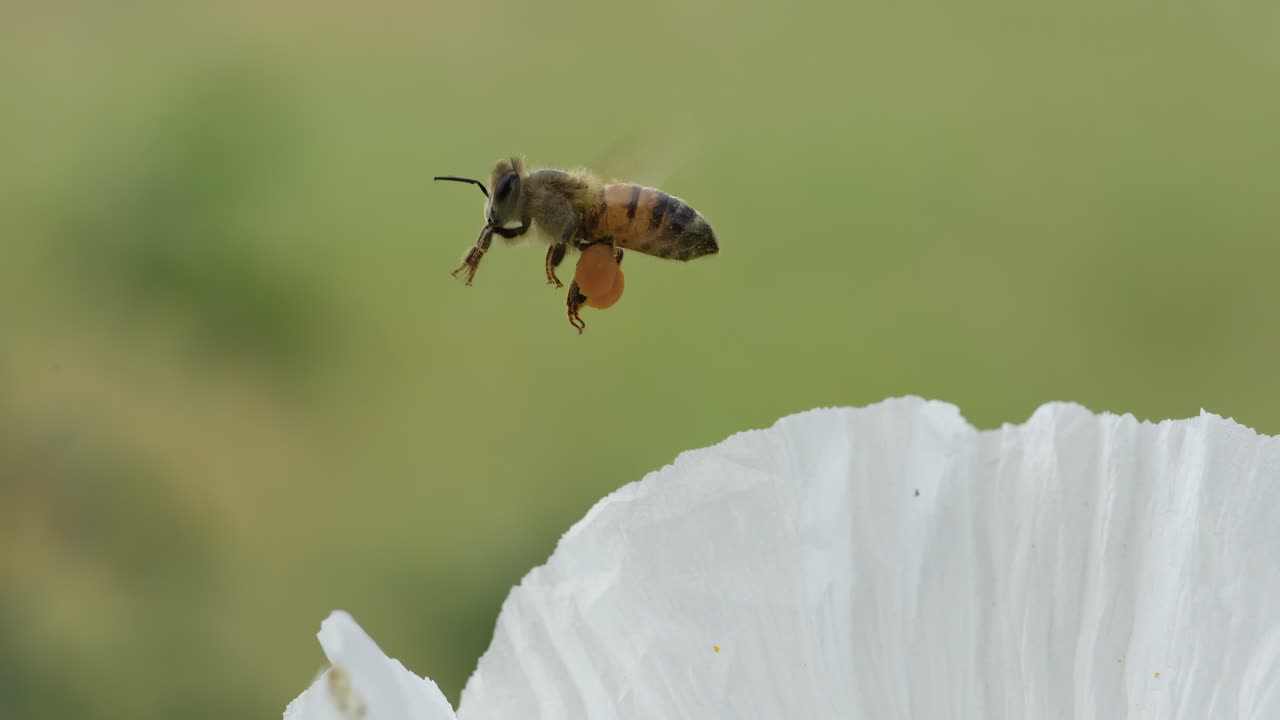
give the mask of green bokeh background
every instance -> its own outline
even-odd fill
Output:
[[[346,608],[407,667],[435,678],[453,701],[490,637],[502,598],[599,497],[690,450],[803,409],[914,394],[954,402],[980,428],[1024,420],[1043,401],[1064,400],[1152,419],[1219,412],[1271,434],[1279,433],[1280,6],[1269,0],[834,3],[664,2],[640,4],[374,2],[343,4],[62,2],[0,6],[0,717],[275,717],[324,663],[313,633],[331,608]],[[632,255],[625,298],[576,335],[564,318],[563,293],[544,286],[540,248],[494,249],[471,289],[448,276],[481,223],[481,196],[465,186],[432,184],[435,173],[486,175],[494,159],[521,152],[534,164],[579,165],[678,116],[691,122],[700,140],[664,186],[699,207],[718,228],[722,254],[684,266]]]

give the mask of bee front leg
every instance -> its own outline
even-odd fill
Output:
[[[587,299],[580,291],[577,281],[576,280],[571,283],[566,300],[569,321],[571,325],[578,329],[580,335],[585,328],[585,323],[581,318],[579,313],[581,306],[585,303]]]
[[[564,242],[560,242],[549,246],[546,258],[546,271],[548,284],[553,284],[558,288],[564,287],[556,275],[555,270],[563,260],[566,254],[568,244]]]
[[[477,271],[480,263],[484,255],[490,247],[492,236],[492,228],[487,226],[482,230],[475,246],[470,249],[464,259],[462,264],[450,274],[455,278],[465,270],[465,284],[470,286]]]
[[[470,286],[477,271],[481,260],[487,249],[481,248],[478,246],[470,249],[464,259],[463,263],[450,274],[456,278],[461,273],[465,271],[465,284]]]

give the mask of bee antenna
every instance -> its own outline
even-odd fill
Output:
[[[468,183],[478,186],[487,199],[489,197],[489,192],[483,183],[474,179],[452,176],[437,176],[433,179],[439,181],[439,180],[454,181]]]

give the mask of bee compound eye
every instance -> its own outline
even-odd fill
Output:
[[[495,189],[494,198],[496,202],[502,203],[509,199],[518,182],[518,176],[513,172],[508,172],[499,180]]]

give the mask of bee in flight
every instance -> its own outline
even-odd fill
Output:
[[[548,245],[545,261],[547,283],[564,287],[555,272],[569,250],[597,255],[606,248],[610,252],[621,283],[620,263],[625,249],[665,259],[684,261],[718,253],[718,240],[709,222],[686,202],[657,189],[633,183],[607,183],[587,172],[540,169],[527,172],[519,158],[498,161],[490,176],[492,195],[480,180],[451,176],[439,176],[434,179],[476,184],[486,196],[485,223],[475,244],[452,274],[470,285],[495,234],[513,245],[529,232]],[[581,333],[585,326],[579,314],[582,306],[590,303],[582,285],[600,284],[594,281],[582,282],[584,263],[579,263],[579,276],[571,283],[566,300],[569,321]],[[620,284],[612,297],[596,307],[608,307],[621,291]]]

